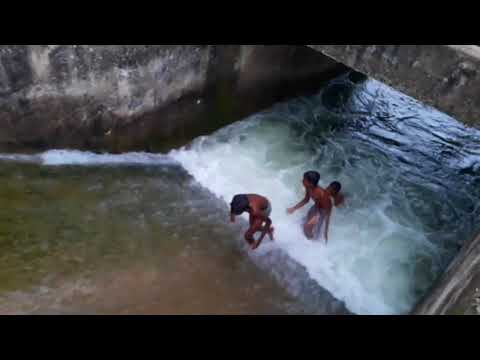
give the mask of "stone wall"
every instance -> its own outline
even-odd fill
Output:
[[[480,295],[476,293],[476,289],[480,288],[480,235],[464,245],[459,253],[443,275],[424,298],[415,308],[412,313],[418,315],[430,315],[467,314],[471,313],[474,297]]]
[[[224,125],[292,96],[308,94],[319,89],[323,82],[346,71],[346,67],[315,51],[302,46],[288,45],[30,45],[2,45],[0,49],[0,151],[36,151],[52,148],[71,148],[117,152],[136,150],[161,151],[176,145],[182,145],[193,137],[211,132]]]

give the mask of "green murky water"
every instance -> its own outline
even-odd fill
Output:
[[[241,243],[228,241],[241,229],[228,224],[225,209],[204,190],[194,184],[189,176],[178,166],[96,166],[90,167],[68,166],[54,167],[2,162],[0,169],[0,196],[2,203],[0,210],[0,313],[159,313],[163,314],[188,313],[240,314],[245,313],[301,313],[299,305],[268,274],[255,267],[242,250]]]

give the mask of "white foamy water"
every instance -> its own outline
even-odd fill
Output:
[[[270,198],[273,207],[272,218],[276,233],[276,243],[265,241],[258,251],[265,252],[274,247],[279,247],[307,270],[309,276],[338,299],[344,301],[349,310],[358,314],[407,314],[434,282],[463,243],[476,233],[477,226],[479,193],[478,188],[478,142],[480,132],[468,129],[454,120],[378,82],[370,80],[359,86],[340,79],[314,97],[293,100],[223,129],[210,136],[197,139],[188,147],[170,153],[199,183],[225,202],[225,212],[234,194],[257,193]],[[346,194],[346,205],[333,211],[328,244],[305,239],[302,228],[303,219],[312,203],[291,216],[285,210],[297,203],[305,196],[301,178],[307,170],[317,170],[322,174],[320,185],[325,187],[334,180],[340,181]],[[348,102],[339,101],[344,93]]]
[[[33,163],[49,166],[76,165],[90,166],[97,165],[121,165],[140,164],[138,165],[172,164],[173,160],[167,156],[162,154],[153,154],[141,152],[132,152],[119,155],[113,154],[99,154],[91,152],[87,152],[74,150],[52,150],[33,155],[11,154],[0,154],[0,160]]]
[[[312,204],[307,205],[292,216],[286,214],[286,209],[301,200],[304,192],[301,183],[303,172],[311,168],[318,169],[314,164],[312,153],[297,144],[298,137],[287,123],[263,121],[252,119],[228,127],[209,137],[196,140],[190,148],[172,151],[169,155],[179,162],[199,183],[224,200],[228,211],[228,204],[233,196],[240,193],[257,193],[268,197],[273,204],[272,218],[276,231],[276,243],[265,241],[258,251],[266,251],[269,247],[278,246],[306,268],[310,276],[337,298],[345,302],[348,309],[356,314],[394,314],[407,312],[415,301],[414,286],[416,260],[423,255],[429,259],[435,258],[435,248],[423,235],[421,226],[404,227],[387,214],[392,205],[391,194],[387,193],[371,195],[376,192],[367,190],[377,186],[376,182],[384,180],[383,176],[375,179],[378,172],[367,159],[355,167],[347,168],[340,177],[349,196],[346,208],[334,210],[328,244],[306,240],[302,231],[302,219]],[[327,161],[328,165],[320,169],[323,187],[335,179],[327,171],[335,164]],[[323,145],[332,151],[336,145],[328,144]]]

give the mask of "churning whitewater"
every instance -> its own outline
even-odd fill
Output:
[[[0,160],[30,163],[34,163],[46,166],[81,165],[89,166],[100,165],[149,165],[172,164],[175,162],[166,155],[158,154],[152,154],[140,152],[130,153],[126,153],[121,155],[105,154],[99,154],[75,150],[50,150],[43,153],[34,155],[12,154],[0,154]]]
[[[422,237],[421,232],[405,228],[388,217],[386,210],[393,204],[389,193],[369,201],[365,198],[369,195],[356,182],[367,184],[375,173],[375,168],[371,167],[372,175],[367,177],[366,166],[372,166],[366,162],[361,170],[348,181],[345,176],[336,176],[324,169],[335,166],[334,159],[329,159],[331,163],[321,167],[321,186],[338,179],[343,182],[351,203],[360,203],[356,196],[365,197],[364,206],[356,207],[349,205],[344,209],[334,211],[331,224],[330,241],[327,247],[321,242],[313,242],[306,239],[302,231],[302,218],[309,207],[288,216],[285,210],[299,201],[303,195],[301,184],[303,171],[319,168],[314,161],[316,156],[294,140],[296,137],[288,123],[263,121],[259,119],[251,119],[223,130],[210,137],[197,140],[188,150],[172,151],[171,156],[182,164],[200,184],[228,203],[236,193],[256,193],[264,195],[271,200],[273,208],[271,217],[276,230],[276,240],[273,245],[266,239],[258,251],[264,251],[271,246],[279,246],[307,269],[310,276],[339,299],[345,301],[349,310],[361,314],[388,314],[408,311],[412,301],[411,276],[409,268],[413,256],[423,253],[430,258],[434,258],[434,247]],[[404,234],[409,231],[412,241]]]
[[[360,87],[342,79],[333,83],[318,95],[307,99],[297,99],[223,129],[210,136],[199,138],[189,146],[169,153],[201,184],[228,204],[233,195],[240,193],[258,193],[270,198],[273,207],[272,218],[276,231],[276,243],[265,241],[258,251],[264,251],[273,246],[279,247],[307,269],[309,275],[338,299],[344,301],[349,310],[358,314],[399,314],[408,312],[438,276],[464,239],[473,233],[471,222],[478,210],[478,190],[470,191],[468,186],[458,186],[460,165],[466,159],[480,154],[475,135],[466,143],[466,130],[455,121],[375,81],[368,81]],[[333,211],[329,244],[307,241],[302,232],[302,219],[308,208],[288,216],[285,210],[299,201],[305,195],[301,183],[303,173],[308,170],[318,170],[322,177],[319,185],[324,186],[335,180],[342,182],[347,198],[346,206]],[[456,155],[464,158],[459,162],[448,152],[435,153],[456,146],[455,135],[462,136],[465,145]],[[459,230],[461,220],[466,228]],[[450,135],[441,132],[449,128]]]

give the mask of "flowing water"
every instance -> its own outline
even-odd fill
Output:
[[[355,84],[342,76],[314,96],[288,101],[194,141],[186,147],[163,154],[134,153],[119,155],[102,155],[72,151],[51,151],[36,155],[2,155],[0,174],[2,207],[0,213],[0,313],[164,313],[287,314],[317,313],[398,314],[407,313],[440,275],[464,242],[478,230],[476,223],[480,210],[480,132],[463,126],[451,118],[373,80]],[[347,203],[333,212],[329,245],[306,240],[300,227],[308,207],[289,217],[285,209],[295,204],[304,196],[301,183],[303,171],[317,169],[322,175],[321,186],[337,179],[343,184]],[[276,229],[276,241],[266,240],[256,252],[248,251],[241,237],[247,222],[231,225],[228,221],[228,202],[236,193],[257,193],[267,196],[273,204],[272,220]]]

